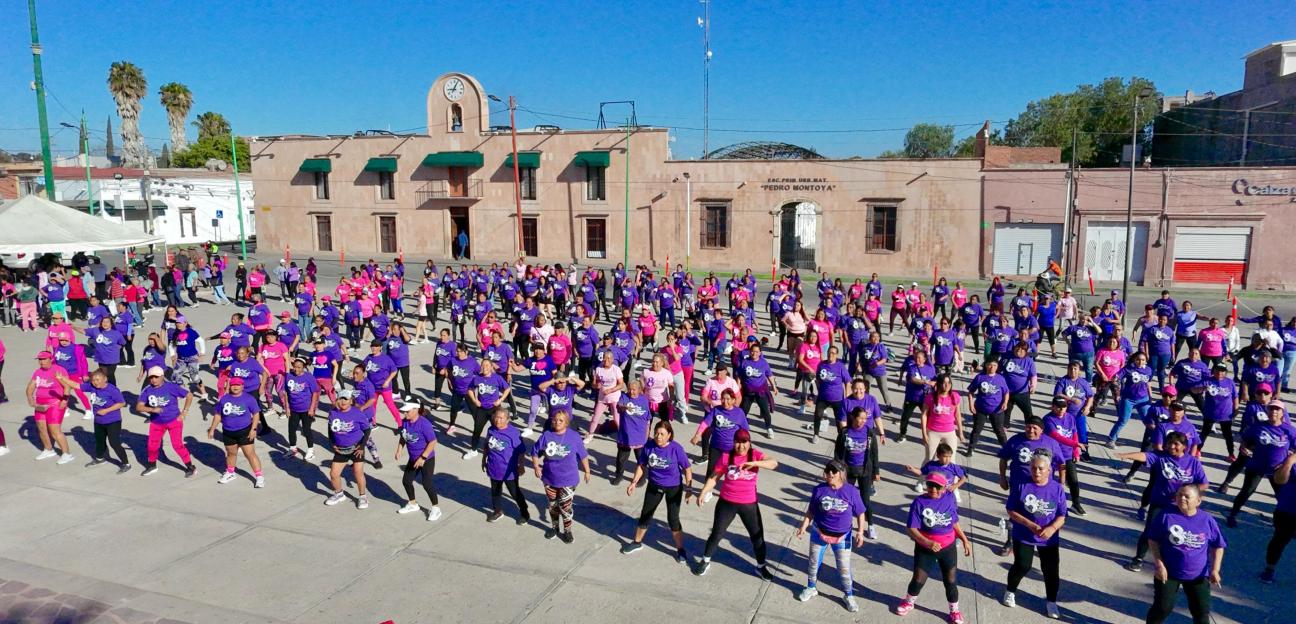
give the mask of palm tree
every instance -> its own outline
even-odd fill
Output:
[[[171,138],[171,150],[176,151],[182,151],[186,148],[185,127],[185,120],[192,106],[193,100],[192,93],[188,87],[180,83],[173,82],[162,86],[159,92],[161,103],[167,111]]]
[[[135,65],[127,60],[112,63],[108,76],[107,84],[116,104],[121,123],[121,134],[123,142],[123,165],[129,167],[144,167],[146,162],[146,149],[139,127],[139,116],[142,100],[147,90],[147,81],[142,71]]]
[[[231,132],[231,127],[229,123],[222,114],[209,111],[198,115],[197,120],[193,123],[198,129],[198,140],[200,141],[207,137],[228,136]]]

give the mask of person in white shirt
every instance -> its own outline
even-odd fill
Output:
[[[1077,320],[1078,301],[1073,296],[1072,288],[1066,288],[1062,297],[1058,300],[1057,307],[1057,317],[1059,321],[1066,321],[1068,327],[1075,324]]]

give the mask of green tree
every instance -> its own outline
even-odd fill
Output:
[[[188,87],[180,83],[173,82],[162,86],[159,92],[161,103],[167,111],[172,146],[178,151],[185,149],[187,142],[185,135],[185,120],[192,106],[193,100],[192,94]]]
[[[1144,88],[1156,89],[1150,80],[1135,77],[1128,80],[1111,76],[1096,84],[1079,85],[1074,92],[1056,94],[1029,103],[1024,111],[1005,126],[1002,142],[1010,146],[1033,147],[1061,147],[1064,161],[1072,159],[1072,134],[1076,132],[1075,162],[1086,167],[1107,167],[1119,165],[1123,146],[1129,143],[1135,97]],[[1139,125],[1150,124],[1157,113],[1159,105],[1155,97],[1140,99]],[[1145,151],[1149,137],[1145,133],[1139,140]]]
[[[952,155],[956,157],[972,157],[974,153],[976,141],[976,132],[963,138],[955,145]],[[993,140],[994,135],[990,136]]]
[[[231,126],[224,116],[219,113],[209,111],[199,114],[193,125],[197,126],[199,141],[206,137],[219,136],[228,136],[231,132]]]
[[[920,123],[915,125],[905,134],[903,153],[907,158],[943,158],[951,156],[954,151],[954,126]]]
[[[229,134],[205,136],[192,143],[184,150],[178,150],[171,155],[172,166],[184,168],[200,168],[205,167],[208,160],[215,159],[228,163],[230,158]],[[238,136],[235,140],[239,171],[244,172],[250,171],[249,147],[246,139]]]
[[[121,61],[112,63],[108,76],[107,85],[116,103],[118,114],[122,121],[121,129],[123,144],[123,164],[128,167],[142,167],[146,165],[147,157],[147,149],[139,129],[139,118],[142,99],[147,91],[147,81],[141,69],[129,61]]]

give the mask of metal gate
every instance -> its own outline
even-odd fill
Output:
[[[1048,265],[1048,260],[1060,258],[1061,250],[1062,229],[1060,224],[1010,224],[1002,223],[995,225],[993,255],[993,270],[996,275],[1035,275],[1045,270]]]
[[[1092,272],[1093,279],[1101,281],[1121,281],[1123,277],[1127,252],[1125,242],[1126,224],[1119,222],[1096,222],[1088,224],[1085,233],[1085,254],[1084,261],[1086,269]],[[1133,250],[1129,276],[1132,282],[1139,283],[1143,282],[1148,240],[1148,222],[1135,222],[1133,226]]]
[[[815,270],[816,266],[817,206],[812,202],[788,203],[782,207],[780,218],[780,264],[800,270]]]

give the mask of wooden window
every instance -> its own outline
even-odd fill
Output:
[[[703,223],[701,247],[706,248],[727,248],[729,244],[729,206],[725,204],[712,204],[703,206]]]
[[[396,253],[398,248],[397,241],[396,216],[379,216],[379,225],[380,253]]]
[[[523,217],[522,222],[522,235],[523,255],[531,257],[535,257],[539,256],[538,249],[538,218],[534,217]]]
[[[586,167],[586,200],[591,201],[606,201],[606,168],[600,167]]]
[[[395,192],[394,173],[386,171],[377,172],[379,189],[379,195],[381,200],[395,200]]]
[[[590,218],[586,220],[586,252],[588,258],[607,258],[607,220],[600,218]]]
[[[332,251],[331,215],[315,215],[315,220],[317,243],[317,249],[320,251]]]
[[[866,230],[868,234],[866,251],[898,251],[898,207],[894,205],[870,205],[867,214]]]
[[[466,167],[447,167],[447,172],[448,178],[447,183],[448,197],[467,197],[468,191],[468,172]]]
[[[316,171],[314,174],[315,198],[318,200],[330,200],[329,179],[329,173]]]

